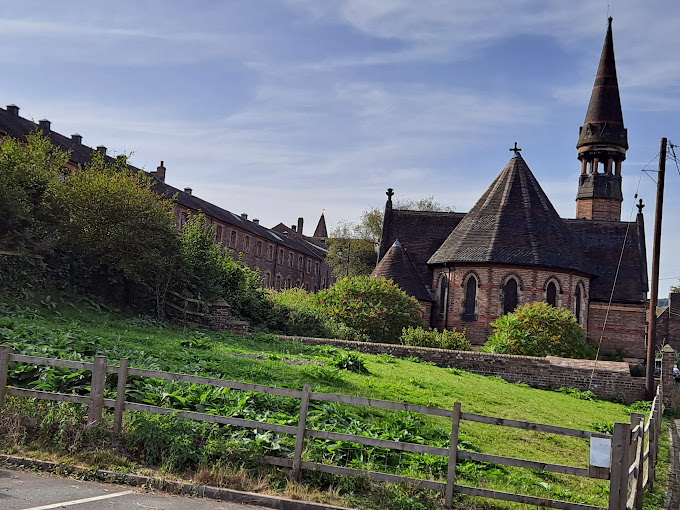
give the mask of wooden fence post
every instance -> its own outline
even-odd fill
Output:
[[[7,386],[7,380],[8,376],[10,351],[10,347],[7,345],[2,345],[0,348],[0,408],[3,404]]]
[[[98,423],[102,420],[103,406],[103,402],[107,364],[107,358],[104,356],[95,356],[92,370],[91,389],[88,413],[88,425],[93,425]]]
[[[118,372],[118,376],[117,391],[115,407],[115,415],[114,419],[113,432],[120,435],[122,428],[124,407],[125,403],[125,396],[127,376],[127,372],[129,364],[129,360],[125,358],[120,360],[120,366]]]
[[[644,488],[643,484],[644,470],[644,464],[643,460],[644,454],[644,438],[645,440],[644,429],[645,419],[643,414],[637,413],[631,413],[631,429],[634,425],[639,427],[639,434],[632,448],[633,455],[637,457],[636,461],[638,466],[637,471],[635,487],[635,491],[634,508],[637,510],[642,510],[643,496],[643,492]]]
[[[449,457],[447,483],[445,493],[445,508],[452,508],[455,482],[456,476],[457,450],[459,435],[460,424],[461,406],[461,402],[455,402],[452,417],[452,427],[451,440],[449,452]]]
[[[302,392],[300,407],[300,413],[298,427],[296,437],[296,442],[292,466],[291,478],[296,481],[300,480],[302,457],[302,453],[304,445],[304,439],[311,391],[311,387],[309,383],[305,383]]]
[[[628,473],[629,465],[627,462],[630,439],[630,423],[615,423],[614,428],[612,442],[612,462],[610,482],[609,510],[625,510],[626,505]]]

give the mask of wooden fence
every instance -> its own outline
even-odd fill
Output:
[[[106,357],[96,356],[93,363],[11,354],[9,346],[0,346],[0,407],[6,395],[88,404],[88,424],[100,422],[104,407],[114,409],[114,433],[121,433],[124,410],[173,415],[188,419],[294,435],[296,440],[293,458],[263,457],[268,464],[290,468],[293,479],[299,479],[302,469],[347,476],[361,476],[392,483],[406,483],[443,492],[446,506],[450,508],[455,493],[567,510],[594,510],[601,507],[467,486],[456,484],[456,465],[459,460],[477,461],[610,481],[609,510],[641,510],[643,490],[652,486],[656,470],[662,418],[662,389],[659,385],[648,419],[642,414],[632,413],[630,423],[616,423],[612,435],[562,427],[486,416],[464,412],[460,403],[456,403],[453,410],[352,396],[313,392],[307,383],[302,390],[279,388],[213,378],[143,369],[129,368],[127,359],[122,359],[119,366],[108,365]],[[125,401],[127,376],[134,376],[214,386],[243,391],[258,392],[300,399],[299,421],[297,426],[284,425],[161,407]],[[359,436],[307,428],[307,414],[311,400],[340,403],[416,413],[452,419],[450,448],[440,447]],[[461,450],[458,439],[461,420],[587,439],[591,442],[589,468],[577,467]],[[435,481],[306,461],[302,457],[305,438],[324,439],[402,451],[448,457],[448,473],[446,482]],[[7,386],[9,362],[92,371],[90,396],[84,396],[25,389]],[[104,399],[106,373],[117,373],[118,382],[116,399]]]

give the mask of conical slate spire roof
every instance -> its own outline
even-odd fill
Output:
[[[489,263],[538,266],[592,273],[588,264],[574,247],[571,236],[564,223],[557,213],[519,152],[515,153],[506,166],[480,199],[429,260],[428,264],[465,263]]]
[[[626,132],[624,126],[616,69],[612,30],[612,20],[610,16],[607,31],[590,101],[577,146],[579,149],[582,145],[597,143],[613,143],[628,148]]]
[[[322,213],[314,233],[313,236],[315,238],[327,238],[328,236],[327,230],[324,213]]]
[[[372,277],[391,279],[406,293],[414,297],[420,301],[433,301],[418,273],[416,268],[408,253],[398,240],[396,240],[370,275]]]

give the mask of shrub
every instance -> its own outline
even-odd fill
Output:
[[[571,312],[565,309],[552,307],[546,303],[537,302],[525,305],[518,308],[512,313],[507,314],[492,323],[494,329],[493,333],[482,349],[487,352],[544,357],[550,355],[575,358],[591,358],[594,354],[594,347],[586,342],[585,333]]]
[[[424,347],[430,347],[455,350],[471,350],[471,344],[467,338],[465,332],[458,332],[454,329],[453,331],[445,330],[440,332],[436,330],[426,330],[419,326],[415,328],[413,327],[403,328],[400,340],[402,344],[406,345]]]
[[[340,279],[330,288],[320,292],[317,296],[320,311],[328,316],[333,322],[344,324],[354,330],[359,334],[368,336],[371,340],[392,343],[397,343],[403,328],[420,325],[420,306],[417,300],[407,295],[391,280],[361,276]]]
[[[301,288],[292,288],[279,291],[270,290],[265,294],[273,307],[273,312],[279,316],[279,324],[275,328],[285,334],[301,336],[318,337],[333,337],[328,319],[318,310],[316,295],[307,292]]]

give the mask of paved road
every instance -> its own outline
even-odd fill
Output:
[[[198,498],[172,496],[160,493],[153,494],[129,487],[63,478],[46,474],[0,468],[0,510],[43,510],[73,507],[73,510],[243,510],[262,510],[262,507],[250,506]]]

